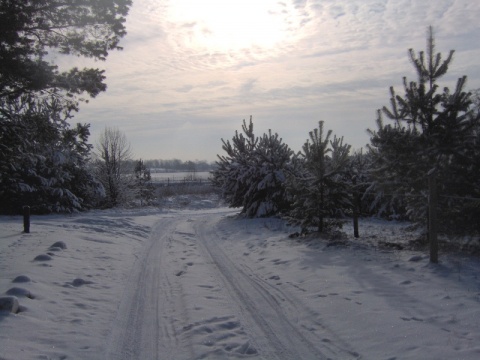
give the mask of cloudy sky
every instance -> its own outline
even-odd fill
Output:
[[[106,70],[108,90],[82,107],[73,121],[91,123],[93,143],[105,127],[117,127],[126,134],[136,158],[150,159],[215,160],[217,154],[222,154],[221,139],[231,139],[235,131],[241,129],[242,120],[253,116],[254,128],[258,136],[272,128],[294,151],[298,151],[320,120],[325,120],[325,126],[355,148],[360,148],[370,141],[366,129],[375,127],[376,110],[389,102],[389,86],[394,85],[400,93],[403,76],[415,81],[415,73],[408,59],[408,49],[425,50],[427,26],[432,25],[435,31],[437,50],[447,56],[450,49],[456,50],[453,63],[440,85],[454,87],[457,77],[468,75],[467,89],[480,89],[480,2],[467,0],[134,0],[127,22],[128,35],[122,40],[123,51],[111,53],[107,61],[95,64]]]

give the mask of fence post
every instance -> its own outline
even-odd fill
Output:
[[[30,207],[28,206],[24,206],[23,209],[23,213],[24,229],[24,233],[30,233]]]
[[[438,263],[438,249],[437,226],[437,197],[436,174],[436,170],[431,170],[428,174],[429,197],[428,200],[428,234],[430,249],[430,262],[434,263]]]
[[[359,238],[359,226],[358,222],[359,212],[359,199],[358,190],[356,189],[357,179],[355,175],[352,180],[353,186],[353,218],[354,236],[355,238]]]

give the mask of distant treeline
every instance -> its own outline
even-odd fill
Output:
[[[143,160],[146,167],[151,169],[152,172],[156,171],[153,169],[160,169],[168,171],[190,171],[201,172],[210,171],[215,168],[215,162],[208,163],[207,161],[203,160],[188,161],[184,161],[177,159],[164,160],[160,159],[156,159],[152,160]]]

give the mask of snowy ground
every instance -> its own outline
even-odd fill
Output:
[[[362,239],[332,240],[292,239],[287,236],[293,231],[281,221],[274,219],[238,219],[234,210],[220,207],[208,200],[188,201],[184,199],[183,208],[172,206],[161,209],[98,211],[78,215],[33,217],[30,234],[22,233],[22,219],[18,217],[0,217],[0,296],[16,295],[22,308],[18,314],[0,312],[0,359],[219,359],[236,358],[259,359],[480,359],[480,260],[474,257],[440,254],[440,264],[431,266],[425,253],[373,246],[381,241],[403,243],[413,236],[405,231],[405,224],[367,220],[361,222]],[[58,241],[65,242],[67,249],[49,248]]]

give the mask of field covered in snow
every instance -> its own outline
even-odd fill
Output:
[[[347,236],[325,239],[288,237],[294,230],[278,219],[242,219],[237,216],[238,211],[218,206],[214,199],[197,197],[183,200],[181,207],[171,200],[169,207],[126,210],[95,211],[73,215],[51,215],[32,218],[31,233],[24,235],[21,217],[0,217],[0,296],[17,296],[20,304],[20,313],[0,312],[0,359],[284,359],[480,359],[480,262],[478,257],[440,253],[440,264],[430,265],[426,251],[398,250],[400,246],[416,236],[408,231],[408,224],[368,219],[360,221],[361,239],[354,239],[347,225]],[[63,242],[67,248],[52,247],[56,242]]]
[[[206,181],[211,177],[211,173],[207,171],[203,172],[152,172],[151,177],[153,182],[164,182],[168,181],[173,182],[181,182],[187,180],[197,180]]]

